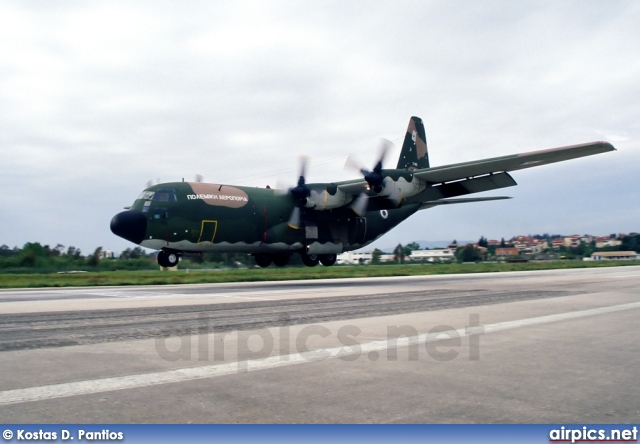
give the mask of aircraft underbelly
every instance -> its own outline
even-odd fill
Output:
[[[309,212],[301,229],[293,229],[281,218],[269,218],[258,210],[261,206],[256,203],[251,203],[242,209],[214,209],[216,211],[198,212],[198,218],[189,220],[183,219],[169,230],[167,226],[161,222],[152,222],[141,246],[157,250],[165,248],[187,252],[245,252],[249,254],[287,252],[307,252],[311,254],[337,254],[365,246],[381,236],[417,210],[418,205],[406,205],[399,208],[368,211],[361,217],[348,210],[342,212],[320,211]],[[272,219],[275,225],[271,225]]]

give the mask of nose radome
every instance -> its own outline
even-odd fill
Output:
[[[110,225],[111,231],[116,235],[136,244],[140,244],[143,240],[145,236],[147,223],[146,218],[143,214],[135,210],[129,210],[116,214],[112,219]]]

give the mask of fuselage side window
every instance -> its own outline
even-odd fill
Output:
[[[153,217],[154,219],[159,220],[168,219],[168,209],[166,208],[155,208],[154,210]]]

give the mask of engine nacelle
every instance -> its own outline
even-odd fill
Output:
[[[305,203],[305,207],[320,210],[328,210],[344,206],[354,199],[353,197],[343,191],[340,190],[336,187],[332,189],[329,187],[321,189],[311,189],[310,195]]]
[[[400,200],[418,194],[426,188],[426,184],[424,181],[411,177],[412,181],[407,181],[404,177],[400,176],[395,180],[388,176],[383,179],[384,188],[380,192],[375,195],[382,197],[387,197],[396,200]]]

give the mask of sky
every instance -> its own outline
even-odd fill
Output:
[[[281,181],[296,183],[300,154],[309,156],[307,182],[326,182],[358,178],[343,166],[349,153],[374,166],[381,136],[397,144],[387,157],[387,167],[394,167],[410,116],[421,116],[425,125],[431,165],[435,166],[598,140],[610,141],[618,151],[512,173],[519,186],[475,196],[508,195],[510,200],[437,207],[417,213],[372,245],[383,248],[417,240],[496,239],[524,234],[607,234],[640,231],[640,32],[640,3],[633,1],[314,1],[172,2],[168,1],[42,2],[21,0],[0,2],[0,245],[21,246],[27,242],[78,247],[87,255],[97,247],[118,252],[135,245],[113,235],[108,226],[113,215],[132,203],[149,181],[192,180],[198,173],[210,182],[261,187]]]

